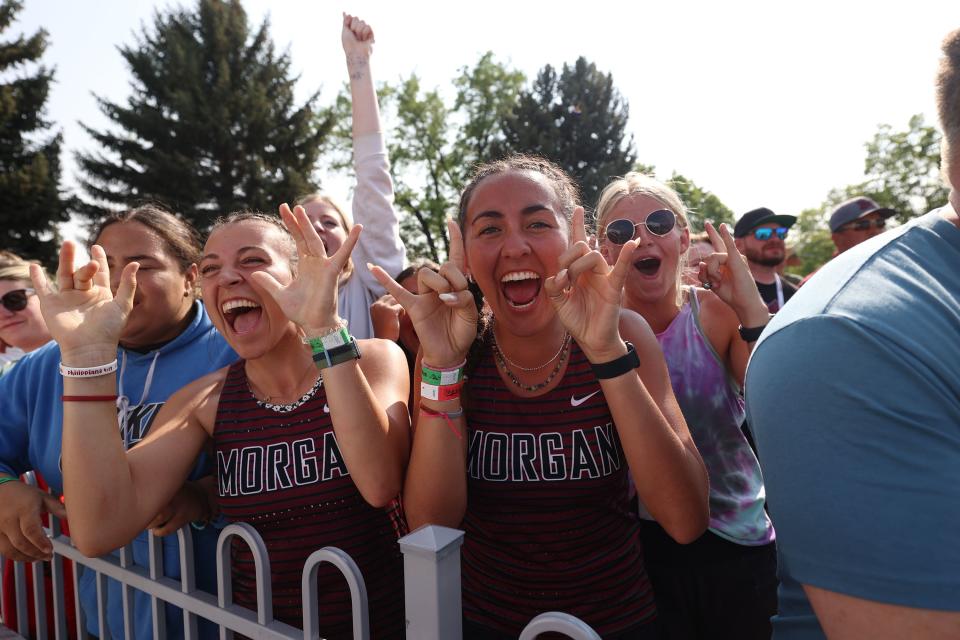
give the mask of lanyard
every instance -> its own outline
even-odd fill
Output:
[[[775,280],[777,300],[777,310],[779,311],[785,304],[782,284],[779,275],[775,273]]]

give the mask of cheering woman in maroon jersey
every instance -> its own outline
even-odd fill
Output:
[[[418,273],[420,296],[406,291],[378,270],[378,278],[407,310],[421,339],[423,376],[414,444],[403,494],[410,527],[433,523],[465,528],[462,571],[465,638],[514,638],[530,619],[542,611],[564,611],[582,618],[606,638],[655,638],[653,597],[644,569],[637,522],[629,507],[628,468],[644,501],[669,533],[682,543],[696,539],[706,528],[708,517],[706,472],[677,406],[656,337],[638,315],[620,308],[621,292],[634,243],[628,243],[614,268],[588,248],[575,187],[561,169],[542,159],[518,156],[479,168],[460,199],[459,225],[450,222],[450,259],[437,273],[425,268]],[[480,322],[467,273],[483,296],[490,315]]]
[[[384,507],[399,493],[408,456],[407,366],[400,348],[385,340],[353,340],[337,315],[337,281],[360,232],[355,227],[337,252],[327,258],[323,243],[301,207],[280,207],[286,230],[275,217],[243,213],[218,224],[210,234],[200,265],[203,300],[215,325],[243,360],[203,377],[174,394],[161,409],[148,437],[126,453],[116,435],[114,363],[117,340],[132,306],[138,264],[126,265],[114,296],[103,249],[93,246],[91,263],[73,271],[73,244],[65,244],[58,272],[60,293],[53,292],[39,273],[32,274],[50,330],[60,344],[65,367],[63,459],[66,502],[74,541],[84,554],[95,557],[130,541],[169,500],[181,485],[198,453],[211,439],[216,457],[221,509],[230,520],[248,521],[263,535],[271,558],[274,616],[299,627],[301,616],[300,577],[306,556],[325,545],[339,546],[353,557],[363,572],[369,594],[372,632],[377,639],[403,637],[403,611],[400,557],[391,520]],[[320,577],[319,600],[324,637],[352,638],[349,595],[341,576],[332,572]],[[250,554],[240,545],[234,546],[234,595],[240,605],[256,604]]]

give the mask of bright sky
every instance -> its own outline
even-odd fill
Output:
[[[928,123],[936,122],[932,86],[941,39],[953,28],[960,27],[960,4],[957,0],[756,2],[696,0],[552,2],[487,0],[483,2],[447,2],[245,0],[244,7],[256,25],[269,11],[272,36],[280,48],[289,46],[294,69],[303,74],[297,90],[302,97],[322,86],[322,101],[329,103],[346,77],[340,42],[340,11],[350,11],[369,21],[376,33],[374,72],[378,80],[395,81],[416,71],[425,86],[447,88],[460,67],[473,65],[487,49],[531,78],[547,62],[557,67],[582,55],[613,74],[615,84],[628,101],[640,161],[655,165],[662,178],[675,169],[716,194],[738,214],[760,205],[788,214],[821,204],[829,189],[861,180],[865,145],[881,122],[905,130],[910,115],[923,112]],[[106,122],[95,106],[93,93],[119,102],[128,96],[130,75],[115,46],[132,42],[142,23],[151,23],[154,9],[172,4],[153,0],[29,0],[13,30],[48,29],[51,43],[43,62],[56,67],[56,82],[48,105],[49,117],[64,130],[67,186],[75,185],[72,152],[94,147],[76,121],[102,129]]]

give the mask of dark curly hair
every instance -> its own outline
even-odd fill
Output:
[[[960,28],[947,35],[942,46],[943,57],[941,59],[936,81],[936,100],[939,119],[944,132],[946,148],[949,155],[945,155],[945,159],[954,163],[960,163]],[[954,186],[960,189],[960,184]]]
[[[564,170],[555,163],[543,157],[527,154],[512,154],[506,158],[478,165],[472,173],[460,197],[457,222],[463,230],[466,222],[466,214],[472,197],[479,184],[488,177],[514,172],[532,172],[544,176],[553,187],[560,205],[560,213],[569,224],[572,219],[574,209],[580,205],[580,194],[577,185]],[[478,285],[471,279],[469,286],[479,312],[478,333],[468,353],[465,375],[469,376],[479,362],[479,357],[492,335],[492,318],[484,312],[483,294]]]

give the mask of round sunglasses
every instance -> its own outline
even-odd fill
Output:
[[[760,241],[765,241],[771,239],[775,233],[778,238],[782,240],[788,236],[789,229],[785,227],[779,227],[775,229],[771,228],[759,228],[754,230],[753,234],[756,239]]]
[[[11,312],[15,312],[20,311],[26,308],[28,296],[35,294],[35,290],[31,288],[22,288],[24,289],[12,290],[0,297],[0,304],[6,309]]]
[[[643,222],[635,223],[627,219],[616,219],[606,225],[604,233],[607,240],[616,245],[623,245],[635,237],[637,227],[645,226],[651,234],[658,236],[665,236],[676,227],[676,215],[671,210],[662,209],[649,213]]]

